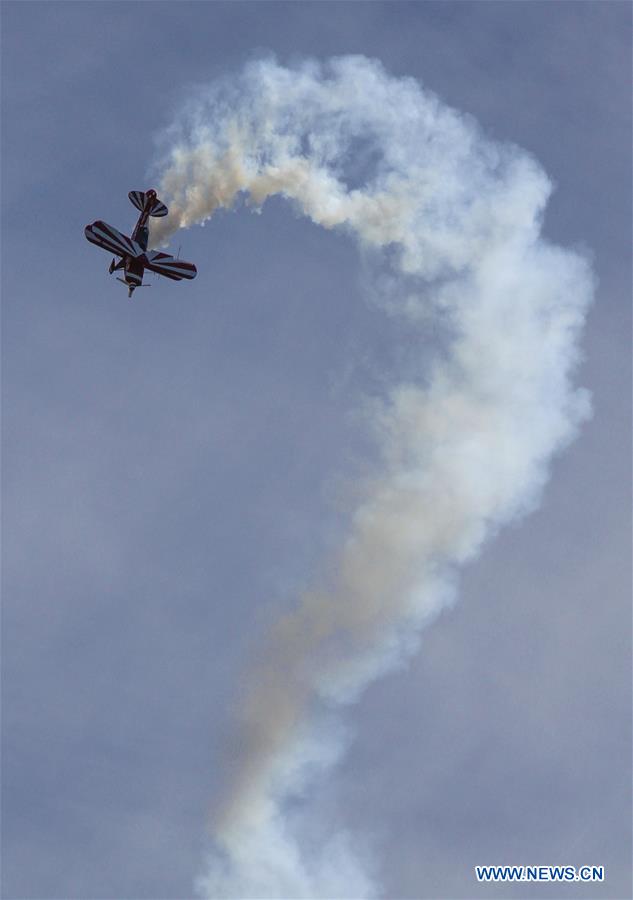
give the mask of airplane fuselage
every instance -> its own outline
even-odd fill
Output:
[[[149,230],[148,223],[152,207],[156,199],[156,193],[153,189],[145,193],[145,204],[140,214],[131,237],[143,250],[147,251],[149,236]],[[129,290],[130,298],[135,288],[142,285],[144,269],[142,258],[126,256],[121,260],[124,271],[124,281],[127,285]]]
[[[150,189],[145,195],[146,200],[135,227],[131,238],[141,246],[143,250],[147,250],[149,235],[148,223],[152,207],[156,199],[156,192]]]

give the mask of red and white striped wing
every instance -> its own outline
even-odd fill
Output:
[[[140,245],[128,237],[122,234],[115,228],[102,221],[99,220],[85,227],[85,236],[92,243],[110,252],[120,256],[129,256],[134,257],[141,256],[144,252]]]
[[[162,276],[178,281],[184,279],[190,280],[196,277],[197,270],[194,264],[175,258],[171,255],[160,252],[152,251],[147,256],[146,268]]]

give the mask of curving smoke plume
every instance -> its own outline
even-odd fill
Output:
[[[283,195],[316,224],[346,230],[374,258],[382,255],[384,280],[389,286],[389,310],[413,321],[437,316],[450,324],[451,342],[423,378],[396,384],[371,405],[371,425],[380,449],[381,465],[372,478],[364,478],[348,534],[322,583],[298,598],[296,608],[273,626],[249,675],[239,718],[239,768],[214,823],[216,846],[198,888],[208,898],[370,897],[380,892],[355,855],[348,836],[338,833],[328,839],[295,801],[345,750],[345,738],[333,718],[333,709],[353,700],[370,681],[415,650],[415,636],[451,599],[456,568],[478,553],[483,543],[501,524],[530,510],[537,503],[551,457],[570,440],[589,411],[588,395],[572,387],[569,379],[578,360],[578,341],[593,284],[589,265],[580,255],[548,244],[540,235],[541,219],[552,186],[538,164],[520,148],[487,140],[472,119],[451,109],[411,79],[390,77],[377,62],[356,56],[284,67],[269,58],[248,64],[239,75],[197,90],[177,122],[165,133],[159,183],[171,216],[156,223],[151,236],[157,244],[177,229],[206,221],[218,207],[231,207],[241,195],[258,208],[271,194]]]

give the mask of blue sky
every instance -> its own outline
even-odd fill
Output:
[[[393,75],[413,75],[453,106],[474,116],[493,139],[514,141],[537,157],[556,185],[543,228],[552,241],[591,252],[599,284],[584,340],[585,360],[577,379],[593,393],[594,415],[572,447],[556,460],[541,509],[497,537],[461,578],[460,601],[428,630],[412,664],[374,685],[351,712],[354,744],[313,801],[375,845],[385,897],[443,898],[561,896],[555,887],[478,886],[471,875],[475,863],[604,864],[608,880],[590,890],[566,887],[564,896],[619,898],[631,896],[630,254],[631,234],[630,7],[623,3],[216,3],[5,3],[3,7],[3,515],[3,895],[9,898],[190,898],[205,848],[209,808],[232,767],[231,715],[244,666],[274,603],[291,596],[322,560],[337,526],[336,489],[364,452],[349,412],[356,388],[372,381],[370,361],[385,353],[385,321],[363,303],[361,271],[353,242],[312,225],[276,199],[258,216],[227,212],[173,240],[200,270],[192,284],[157,283],[128,302],[122,287],[106,276],[108,257],[84,241],[83,226],[99,217],[126,231],[136,219],[126,191],[148,187],[156,137],[193,86],[237,69],[256,52],[272,50],[284,64],[298,57],[358,53],[378,58]]]

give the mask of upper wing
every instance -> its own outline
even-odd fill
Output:
[[[194,264],[175,258],[168,254],[156,251],[150,251],[146,256],[147,261],[144,266],[150,270],[173,280],[192,279],[196,277],[197,270]]]
[[[115,228],[102,221],[99,220],[85,227],[85,236],[92,243],[110,252],[120,256],[129,256],[134,257],[141,256],[144,251],[137,242],[122,234]]]

